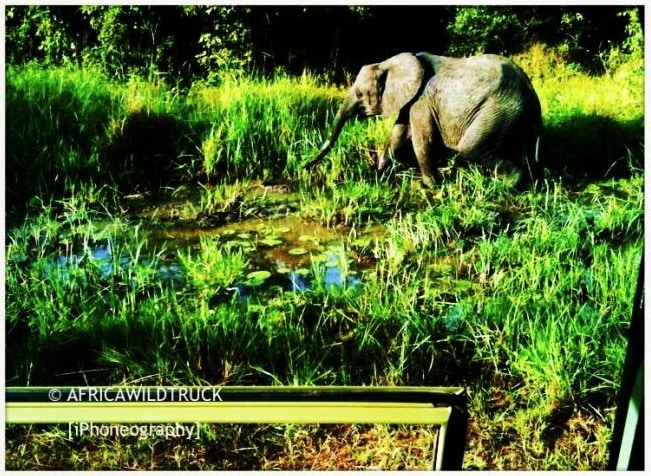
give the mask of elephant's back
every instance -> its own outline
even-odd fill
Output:
[[[492,96],[515,96],[519,94],[536,95],[529,79],[522,69],[510,59],[499,55],[486,54],[465,58],[445,58],[440,64],[431,82],[437,95],[443,90],[445,99],[452,105],[459,102],[472,103],[479,103],[482,99]]]
[[[497,55],[488,54],[465,58],[445,58],[440,64],[436,73],[428,85],[428,93],[432,110],[439,124],[443,140],[447,147],[455,149],[464,132],[482,112],[490,112],[484,116],[503,124],[523,120],[529,122],[540,114],[540,103],[531,83],[525,73],[510,59]]]

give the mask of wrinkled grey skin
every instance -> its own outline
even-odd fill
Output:
[[[347,120],[355,116],[370,116],[397,117],[389,139],[379,157],[378,170],[384,169],[400,148],[411,141],[425,184],[432,185],[437,163],[446,148],[457,152],[466,159],[473,161],[503,163],[516,169],[519,178],[522,174],[522,165],[531,174],[531,166],[538,162],[537,152],[542,123],[540,102],[526,74],[512,60],[496,55],[482,55],[465,58],[454,58],[422,53],[417,54],[401,53],[382,62],[363,66],[337,114],[331,134],[318,153],[307,165],[311,166],[323,159],[333,146]]]

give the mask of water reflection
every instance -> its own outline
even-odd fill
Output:
[[[136,267],[155,268],[157,277],[161,284],[181,288],[187,285],[187,278],[183,266],[176,262],[161,263],[153,259],[143,258],[137,261],[127,256],[114,256],[109,242],[97,244],[91,247],[86,247],[84,252],[61,254],[47,264],[45,271],[45,278],[71,281],[73,272],[86,272],[86,263],[92,263],[92,268],[98,270],[101,279],[108,279],[117,274],[124,273],[123,277],[135,279]],[[244,281],[237,283],[231,290],[242,298],[255,294],[265,293],[274,287],[293,292],[306,292],[322,286],[326,289],[361,286],[361,280],[355,272],[344,268],[341,263],[342,255],[341,251],[330,251],[314,257],[315,264],[309,269],[304,267],[290,268],[288,263],[278,260],[274,263],[263,261],[259,263],[260,267],[268,269],[272,275],[261,285],[251,285]]]
[[[111,277],[114,273],[112,255],[109,243],[104,243],[86,248],[85,252],[79,254],[73,253],[66,253],[58,256],[45,267],[45,278],[57,278],[67,280],[71,279],[71,272],[80,269],[84,264],[87,261],[99,270],[100,277],[104,279]],[[124,257],[119,260],[118,265],[125,269],[129,266],[129,262],[128,258]]]
[[[72,280],[72,273],[84,271],[87,262],[91,267],[99,272],[100,279],[108,279],[123,272],[129,275],[129,271],[139,272],[133,268],[137,265],[147,267],[147,259],[136,262],[128,256],[114,256],[110,243],[106,242],[87,247],[80,253],[67,253],[59,255],[48,263],[44,270],[44,274],[47,279],[56,279],[67,281]],[[177,263],[155,265],[153,258],[148,265],[152,267],[156,266],[157,275],[162,284],[171,285],[175,287],[181,286],[186,282],[184,269]]]

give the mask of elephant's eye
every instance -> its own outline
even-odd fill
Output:
[[[362,99],[363,95],[364,94],[360,91],[358,91],[356,92],[356,96],[358,99]]]

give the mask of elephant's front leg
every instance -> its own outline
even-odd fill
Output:
[[[410,115],[411,137],[414,152],[420,168],[424,185],[431,188],[435,183],[436,170],[432,154],[442,148],[442,139],[431,111],[425,100],[419,100],[412,106]]]
[[[407,121],[403,122],[399,119],[394,125],[392,129],[391,134],[385,145],[384,149],[379,157],[377,167],[380,172],[385,169],[387,165],[399,155],[399,151],[410,138],[411,135],[409,123]]]

